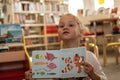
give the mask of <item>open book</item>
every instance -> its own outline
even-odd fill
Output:
[[[84,68],[81,64],[81,62],[86,60],[86,49],[85,47],[81,47],[79,48],[71,48],[67,49],[55,50],[37,50],[32,52],[32,72],[35,74],[31,77],[34,78],[63,78],[78,77],[84,77],[88,75],[84,72]]]

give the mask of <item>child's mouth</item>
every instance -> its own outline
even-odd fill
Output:
[[[69,32],[68,31],[64,31],[63,34],[69,34]]]

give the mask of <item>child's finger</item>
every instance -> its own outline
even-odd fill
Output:
[[[86,61],[82,61],[81,64],[82,65],[84,66],[85,62]]]

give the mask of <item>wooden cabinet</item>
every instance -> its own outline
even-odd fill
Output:
[[[25,46],[29,52],[36,49],[44,50],[51,49],[60,49],[60,43],[58,39],[57,29],[56,27],[58,23],[59,19],[62,14],[68,13],[68,0],[11,0],[10,5],[11,3],[11,12],[9,13],[11,16],[11,23],[17,23],[21,25],[21,26],[24,30],[25,36],[24,35],[25,42]]]
[[[15,52],[16,51],[12,52],[8,52],[0,53],[0,66],[1,64],[0,69],[0,76],[1,74],[0,79],[3,80],[20,80],[25,79],[25,72],[30,69],[29,62],[28,63],[28,58],[26,57],[26,53],[23,51],[19,51]]]

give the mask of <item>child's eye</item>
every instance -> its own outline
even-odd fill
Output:
[[[69,27],[73,27],[74,25],[73,24],[69,24]]]
[[[61,25],[59,26],[58,27],[58,28],[62,28],[65,27]]]

